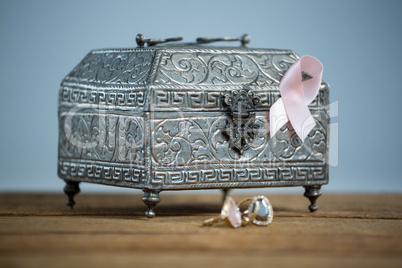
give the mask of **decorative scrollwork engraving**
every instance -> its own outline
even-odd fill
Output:
[[[228,119],[226,127],[223,129],[223,133],[229,138],[229,146],[242,154],[248,149],[259,131],[259,125],[255,123],[255,111],[261,100],[261,97],[257,95],[251,90],[244,89],[246,90],[236,90],[225,94],[223,103],[228,109]]]
[[[255,124],[259,125],[257,133],[251,143],[248,143],[250,147],[242,156],[228,145],[228,139],[222,132],[226,125],[228,120],[226,114],[218,117],[206,117],[178,119],[165,119],[153,121],[152,135],[151,139],[152,149],[152,154],[154,161],[153,166],[186,166],[206,164],[218,164],[223,162],[242,161],[252,162],[266,161],[269,153],[267,146],[266,132],[264,128],[265,122],[262,116],[255,116]]]
[[[294,130],[291,124],[289,123],[285,125],[275,134],[274,138],[270,139],[269,142],[272,153],[279,161],[304,161],[309,159],[314,160],[324,160],[327,154],[327,133],[328,115],[323,111],[314,113],[314,117],[317,124],[309,134],[303,143]]]
[[[162,52],[158,73],[154,82],[156,84],[170,85],[174,84],[178,85],[182,84],[191,85],[201,85],[205,86],[212,85],[222,85],[227,84],[236,85],[242,85],[267,86],[278,84],[285,71],[298,59],[289,51],[274,54],[260,53],[250,53],[246,55],[238,53],[223,53],[219,55],[210,54],[212,53],[191,51],[192,52]]]
[[[154,158],[159,164],[166,165],[183,165],[193,163],[197,163],[212,159],[213,158],[208,149],[208,139],[202,127],[194,121],[190,120],[182,120],[179,122],[176,120],[165,120],[156,126],[154,131],[153,148],[153,154]]]
[[[254,139],[250,141],[248,150],[245,148],[244,153],[240,154],[238,150],[230,146],[228,136],[223,133],[228,123],[228,116],[224,114],[217,116],[210,117],[206,115],[197,117],[156,119],[152,119],[151,138],[153,167],[164,166],[186,167],[197,165],[218,165],[222,163],[235,163],[239,164],[246,163],[258,165],[263,165],[268,162],[274,163],[287,162],[312,162],[323,161],[327,155],[327,129],[328,119],[325,111],[314,113],[317,125],[302,144],[292,128],[285,125],[273,138],[269,140],[266,127],[268,123],[265,115],[260,112],[255,114],[254,123],[259,126],[254,128],[256,132]]]
[[[98,160],[119,163],[128,163],[144,165],[144,120],[140,117],[132,117],[112,115],[82,114],[78,113],[73,115],[66,113],[60,117],[60,122],[59,157],[70,159]],[[78,147],[77,143],[81,144]]]
[[[137,51],[139,52],[105,53],[101,53],[91,52],[81,61],[65,79],[64,81],[87,83],[104,84],[127,85],[140,85],[144,84],[149,74],[154,55],[152,52],[144,51]]]

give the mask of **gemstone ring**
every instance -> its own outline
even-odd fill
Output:
[[[247,210],[244,211],[242,215],[243,225],[246,225],[251,222],[255,225],[260,226],[267,226],[272,222],[273,218],[273,209],[271,204],[267,197],[263,195],[259,195],[252,198],[247,198],[239,202],[238,205],[239,208],[244,204],[251,201],[250,205],[249,205]]]
[[[251,222],[255,225],[260,226],[267,226],[272,222],[273,218],[273,211],[272,206],[269,201],[264,195],[259,195],[252,198],[247,198],[236,204],[232,197],[228,196],[225,199],[221,212],[221,218],[211,218],[203,222],[203,226],[209,226],[213,224],[218,222],[225,221],[229,226],[233,228],[237,228],[241,226],[245,226]],[[241,213],[240,208],[242,205],[251,201],[250,206],[249,204],[248,209]]]
[[[233,198],[228,195],[225,199],[221,212],[221,217],[219,218],[211,218],[207,220],[205,220],[203,224],[204,226],[208,226],[221,221],[225,221],[229,226],[233,228],[237,228],[241,226],[242,224],[242,219],[239,207],[238,207],[233,199]]]

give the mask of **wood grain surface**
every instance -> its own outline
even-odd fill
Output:
[[[223,223],[208,227],[201,226],[204,219],[219,215],[221,207],[221,196],[217,194],[190,194],[161,194],[161,203],[155,208],[156,218],[150,220],[144,216],[145,207],[139,194],[81,194],[76,197],[76,207],[70,211],[65,206],[65,196],[61,194],[0,194],[0,267],[115,267],[119,266],[140,267],[358,267],[402,267],[402,195],[338,195],[324,194],[318,200],[319,210],[315,213],[308,213],[309,201],[301,195],[266,195],[272,203],[275,213],[273,223],[267,227],[248,226],[232,230]],[[232,195],[238,202],[244,195]]]

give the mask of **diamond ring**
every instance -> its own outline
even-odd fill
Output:
[[[260,226],[267,226],[272,222],[273,218],[273,211],[272,206],[269,201],[264,195],[259,195],[252,198],[247,198],[236,204],[232,197],[227,196],[224,202],[221,212],[221,218],[211,218],[203,222],[203,226],[208,226],[222,221],[226,222],[229,226],[233,228],[237,228],[241,226],[245,226],[251,222],[255,225]],[[240,209],[241,205],[251,201],[250,206],[249,204],[248,209],[241,213]]]
[[[251,222],[255,225],[260,226],[267,226],[272,222],[273,218],[273,209],[271,204],[267,197],[263,195],[259,195],[252,198],[247,198],[239,202],[238,205],[239,208],[244,204],[251,201],[250,205],[249,205],[247,210],[244,211],[242,215],[242,220],[244,226]]]

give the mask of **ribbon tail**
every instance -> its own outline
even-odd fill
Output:
[[[282,98],[280,98],[271,106],[269,114],[270,114],[270,130],[269,128],[271,138],[275,135],[278,130],[289,121],[285,108],[283,103]]]
[[[298,135],[302,142],[304,142],[304,141],[312,129],[315,127],[316,123],[313,116],[310,114],[304,121],[300,122],[297,121],[292,123],[292,125],[297,135]]]

